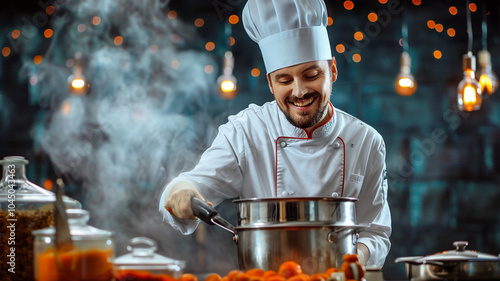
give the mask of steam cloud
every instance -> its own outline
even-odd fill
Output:
[[[84,192],[83,207],[91,212],[91,225],[116,232],[117,255],[124,254],[126,242],[134,236],[146,236],[158,241],[161,254],[177,259],[191,259],[199,251],[193,237],[185,237],[163,224],[157,210],[158,198],[162,188],[172,178],[194,166],[202,152],[214,137],[222,114],[207,110],[218,98],[215,93],[215,79],[208,79],[204,69],[207,64],[216,65],[211,57],[188,49],[188,38],[197,38],[193,29],[177,20],[167,19],[168,1],[152,0],[145,1],[125,0],[88,0],[84,1],[67,1],[56,7],[57,16],[53,20],[54,37],[43,64],[34,68],[32,64],[27,64],[23,71],[38,78],[38,85],[30,89],[45,110],[42,124],[36,124],[35,141],[39,148],[49,155],[58,171],[81,183]],[[85,95],[72,95],[68,89],[68,77],[73,74],[75,54],[81,58],[83,73],[91,86]],[[124,42],[121,46],[114,45],[113,38],[118,35],[123,36]],[[98,15],[102,21],[94,26],[89,20]],[[170,65],[175,59],[179,63],[176,69]]]

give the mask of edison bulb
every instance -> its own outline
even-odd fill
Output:
[[[85,80],[85,79],[82,74],[78,75],[79,74],[75,75],[71,75],[68,79],[70,92],[76,95],[81,95],[86,93],[89,85],[88,84]]]
[[[219,94],[222,98],[227,99],[231,99],[235,97],[237,93],[236,80],[236,79],[233,75],[229,74],[224,74],[226,75],[221,75],[218,80],[219,90]]]
[[[407,52],[403,52],[401,56],[400,65],[400,72],[397,76],[395,80],[394,85],[395,90],[399,95],[404,96],[410,96],[414,94],[417,89],[417,84],[414,77],[410,72],[411,66],[411,58]]]
[[[477,80],[475,79],[475,75],[474,71],[475,67],[475,57],[469,53],[463,56],[463,60],[464,78],[460,82],[457,88],[457,101],[459,110],[464,111],[472,111],[479,110],[481,106],[482,100],[482,93],[481,86]]]
[[[477,74],[477,77],[479,77],[479,82],[481,86],[482,92],[490,94],[494,93],[498,87],[498,78],[496,74],[492,70],[491,61],[491,57],[490,53],[486,50],[481,50],[478,54],[480,69]]]

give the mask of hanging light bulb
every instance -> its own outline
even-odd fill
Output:
[[[234,59],[233,55],[231,51],[226,51],[224,55],[223,64],[223,74],[218,78],[217,83],[219,86],[219,93],[223,99],[231,99],[235,97],[237,93],[237,82],[236,78],[232,74],[234,67]]]
[[[77,58],[76,62],[73,75],[70,75],[68,78],[69,89],[72,94],[77,95],[84,95],[87,91],[89,85],[85,79],[84,75],[82,74],[82,70],[81,61]]]
[[[475,78],[475,58],[470,51],[465,55],[463,55],[463,64],[464,78],[460,82],[457,89],[457,96],[458,106],[459,110],[464,111],[472,111],[479,110],[481,106],[482,100],[482,95],[481,86]]]
[[[414,77],[410,72],[411,66],[411,58],[407,51],[402,53],[400,61],[400,71],[396,78],[394,83],[394,87],[397,93],[402,96],[410,96],[414,94],[417,89],[417,84]]]
[[[478,58],[480,69],[477,74],[477,77],[479,77],[479,84],[481,85],[482,93],[487,93],[491,95],[498,87],[498,78],[496,74],[492,70],[491,61],[491,57],[490,53],[486,50],[481,50],[478,54]]]

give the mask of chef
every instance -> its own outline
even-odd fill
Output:
[[[323,0],[249,0],[243,10],[243,24],[249,36],[258,43],[265,63],[269,88],[275,100],[260,106],[252,104],[237,114],[228,118],[228,122],[220,126],[218,134],[212,144],[203,154],[198,164],[193,170],[181,174],[167,185],[160,199],[159,208],[164,220],[184,234],[192,234],[199,222],[193,215],[190,206],[191,197],[198,197],[216,205],[229,198],[331,197],[357,197],[356,218],[358,223],[371,225],[359,232],[358,255],[362,264],[382,266],[390,247],[391,219],[387,196],[387,184],[385,158],[386,153],[384,141],[377,131],[362,121],[334,107],[330,101],[333,83],[337,80],[337,69],[335,60],[332,56],[326,27],[327,21],[327,10]]]

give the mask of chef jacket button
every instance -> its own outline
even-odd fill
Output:
[[[289,195],[290,194],[286,191],[284,191],[281,193],[282,197],[285,197]]]
[[[287,142],[283,140],[283,141],[280,142],[280,147],[283,148],[287,146]]]
[[[339,197],[339,196],[337,192],[334,192],[330,195],[333,197]]]
[[[333,147],[336,149],[340,148],[340,143],[336,142],[334,142]]]

